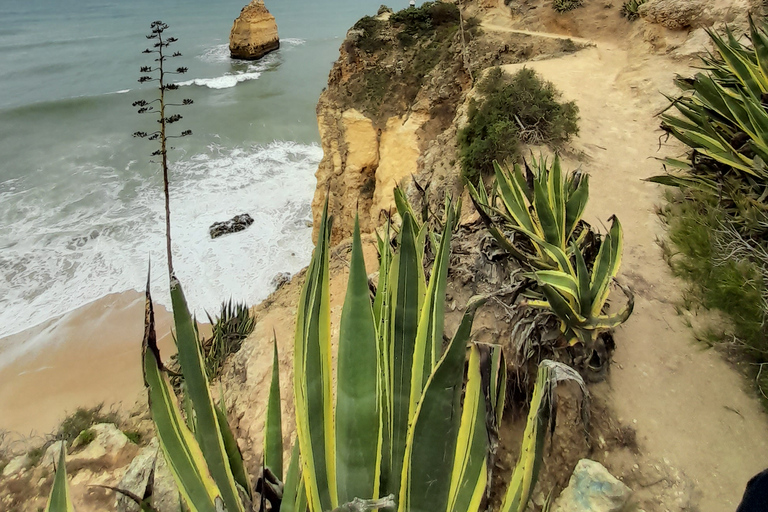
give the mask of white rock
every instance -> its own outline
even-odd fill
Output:
[[[48,447],[45,452],[41,460],[40,467],[46,467],[51,466],[58,462],[62,445],[64,444],[64,441],[57,441]]]
[[[146,492],[150,474],[154,468],[152,496],[152,506],[159,512],[177,512],[180,506],[178,489],[162,454],[159,450],[157,440],[153,439],[148,446],[143,449],[133,461],[117,487],[131,492],[139,496],[144,496]],[[116,498],[116,511],[121,512],[139,512],[139,507],[131,500],[121,495]]]
[[[68,467],[73,471],[85,467],[104,467],[109,468],[118,467],[124,464],[134,456],[137,450],[136,446],[113,424],[98,424],[90,427],[96,437],[83,449],[67,457]]]
[[[4,477],[11,477],[16,475],[22,472],[26,467],[30,458],[25,454],[13,458],[3,470],[2,475]]]
[[[631,489],[610,474],[604,466],[592,460],[582,459],[577,465],[570,479],[568,487],[564,490],[554,503],[553,512],[619,512],[624,509],[632,493]]]

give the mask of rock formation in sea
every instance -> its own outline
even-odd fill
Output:
[[[277,26],[274,16],[270,14],[262,0],[253,0],[242,9],[240,15],[234,21],[230,34],[229,45],[231,57],[236,59],[255,60],[279,48],[279,40]]]

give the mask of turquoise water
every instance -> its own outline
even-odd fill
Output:
[[[295,272],[307,264],[311,250],[310,203],[314,190],[314,172],[321,157],[314,108],[346,31],[361,15],[374,13],[381,2],[365,0],[286,1],[266,3],[277,20],[283,47],[258,62],[231,61],[227,46],[232,21],[239,13],[245,0],[187,1],[0,0],[0,337],[17,332],[116,291],[142,289],[150,256],[154,268],[153,294],[167,304],[164,246],[162,180],[158,166],[149,162],[153,143],[130,137],[135,130],[152,131],[155,119],[136,114],[131,102],[154,97],[155,91],[138,83],[139,66],[151,64],[143,53],[150,22],[160,18],[171,26],[167,33],[180,39],[173,48],[184,55],[172,64],[190,68],[174,97],[194,99],[194,104],[179,111],[185,119],[176,126],[193,131],[193,136],[175,141],[172,154],[171,197],[175,267],[194,309],[215,312],[222,300],[231,297],[253,303],[266,297],[277,272]],[[210,224],[247,211],[257,221],[248,230],[211,241],[207,233]]]

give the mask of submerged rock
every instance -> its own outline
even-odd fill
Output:
[[[231,30],[229,42],[230,53],[232,58],[250,60],[258,59],[270,52],[279,49],[279,38],[275,18],[269,12],[264,4],[263,0],[252,0],[250,4],[243,8],[239,16],[235,19]]]
[[[570,479],[568,486],[554,502],[553,512],[619,512],[624,509],[632,493],[631,489],[610,474],[604,466],[597,462],[587,459],[582,459],[578,463]]]
[[[209,229],[210,236],[214,239],[223,235],[226,234],[238,232],[244,230],[254,222],[254,221],[248,213],[244,214],[238,215],[227,221],[214,223]]]

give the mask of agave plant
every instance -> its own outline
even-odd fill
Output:
[[[526,303],[531,306],[549,308],[557,315],[561,323],[561,330],[571,346],[581,341],[586,348],[593,348],[600,333],[611,330],[625,322],[633,311],[634,299],[630,289],[618,285],[627,297],[627,303],[620,311],[610,314],[606,312],[606,302],[620,265],[623,242],[623,236],[620,223],[614,215],[610,230],[604,238],[591,272],[588,267],[580,251],[574,247],[572,251],[574,264],[560,248],[552,248],[553,256],[561,265],[558,270],[536,271],[534,275],[545,298],[543,301],[533,300]]]
[[[652,177],[649,181],[674,186],[687,186],[720,196],[725,185],[725,192],[743,193],[755,204],[764,205],[767,195],[766,182],[768,178],[768,114],[764,106],[768,91],[768,35],[765,27],[758,28],[749,17],[751,47],[743,43],[727,28],[724,38],[709,29],[708,33],[716,48],[716,54],[703,59],[705,72],[696,74],[692,79],[677,78],[676,83],[683,93],[679,98],[669,98],[676,112],[665,111],[662,115],[662,128],[693,150],[689,161],[668,158],[664,162],[671,168],[684,172]]]
[[[548,270],[558,269],[558,263],[551,253],[554,247],[570,255],[574,247],[581,249],[591,232],[582,217],[589,195],[589,176],[577,172],[566,174],[562,172],[559,158],[556,154],[551,168],[544,157],[532,158],[532,169],[526,161],[524,168],[516,163],[512,169],[504,168],[494,161],[495,178],[490,194],[481,180],[477,187],[467,183],[470,196],[487,228],[503,249],[531,269]],[[512,232],[512,237],[507,236],[507,232]]]
[[[559,318],[561,331],[570,346],[581,342],[588,351],[594,351],[599,335],[623,323],[631,314],[634,303],[630,289],[620,287],[629,301],[617,314],[606,313],[608,297],[620,265],[623,241],[620,221],[612,216],[612,226],[602,242],[582,218],[589,196],[589,176],[578,173],[564,173],[557,155],[550,168],[545,158],[533,159],[532,166],[515,165],[513,169],[505,169],[495,162],[496,178],[489,193],[482,181],[475,187],[468,183],[469,193],[486,227],[502,248],[532,271],[527,275],[538,283],[538,290],[533,291],[534,298],[524,303],[531,306],[548,308]]]
[[[446,208],[444,232],[429,237],[437,243],[429,282],[425,279],[423,242],[408,211],[404,211],[395,251],[388,242],[380,256],[379,287],[371,300],[358,224],[355,228],[347,293],[343,307],[338,342],[338,363],[335,379],[331,361],[329,273],[330,220],[325,208],[317,241],[298,306],[294,356],[294,396],[297,433],[290,464],[281,483],[282,455],[276,351],[269,397],[264,449],[265,473],[254,490],[249,487],[241,457],[222,410],[212,402],[202,361],[202,355],[179,283],[171,281],[180,362],[188,390],[192,411],[185,423],[157,350],[151,297],[147,291],[146,322],[143,356],[150,405],[160,443],[187,507],[193,511],[250,510],[256,492],[275,497],[271,509],[285,511],[371,510],[389,506],[400,511],[478,511],[486,493],[493,446],[489,441],[504,409],[505,367],[499,346],[479,346],[469,341],[474,314],[484,301],[481,297],[471,301],[453,338],[443,349],[443,315],[451,234],[455,219],[455,208]],[[542,455],[542,444],[552,418],[555,385],[565,378],[580,378],[558,363],[544,362],[540,367],[518,465],[513,474],[501,508],[502,512],[524,510],[535,484]]]

